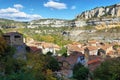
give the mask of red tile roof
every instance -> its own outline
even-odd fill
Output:
[[[106,45],[102,45],[101,48],[105,50],[113,46],[110,44],[104,44]]]
[[[58,61],[63,62],[61,61],[66,61],[67,62],[71,65],[76,64],[74,63],[78,63],[77,62],[78,57],[83,56],[85,55],[83,54],[79,52],[80,53],[76,53],[69,55],[71,56],[66,57],[60,56],[61,57],[57,57]]]
[[[75,45],[69,44],[67,47],[69,51],[78,51],[79,52],[84,51],[84,48],[80,48],[79,45]]]
[[[40,52],[42,53],[42,49],[32,46],[29,46],[31,50],[31,52],[35,53]]]
[[[86,47],[91,51],[94,50],[98,50],[98,47],[92,46],[88,46],[90,47]]]
[[[96,59],[88,61],[89,62],[86,64],[90,65],[88,64],[93,64],[101,61],[100,58],[96,58]]]
[[[42,43],[41,45],[45,48],[59,48],[57,49],[61,48],[57,45],[52,43]]]
[[[114,53],[114,51],[110,51],[106,54],[109,55],[113,55]]]
[[[103,59],[98,56],[91,56],[91,58],[88,62],[87,65],[88,63],[88,67],[90,71],[94,71],[101,63],[102,61],[103,63]]]

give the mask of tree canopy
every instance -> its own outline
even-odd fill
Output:
[[[100,65],[94,72],[94,76],[95,80],[120,80],[120,56],[119,58],[115,58],[113,59],[107,60]]]
[[[6,48],[7,47],[6,42],[3,38],[4,37],[0,36],[0,54],[1,56],[4,52]]]
[[[89,70],[80,63],[78,63],[74,65],[73,70],[73,78],[77,79],[78,80],[88,80]]]

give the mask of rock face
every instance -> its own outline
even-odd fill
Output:
[[[30,28],[34,27],[32,28],[39,27],[62,27],[69,26],[68,23],[69,25],[68,20],[58,19],[54,19],[50,18],[52,19],[45,19],[35,20],[30,22],[28,27]]]
[[[94,18],[107,17],[120,17],[120,4],[116,4],[114,5],[103,7],[98,7],[91,10],[86,11],[81,13],[81,14],[77,16],[77,19],[87,19]]]

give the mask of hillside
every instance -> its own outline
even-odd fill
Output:
[[[20,22],[12,20],[4,19],[0,18],[0,27],[3,28],[16,28],[25,27],[26,25],[26,23],[24,22]]]
[[[67,25],[68,25],[68,20],[63,19],[59,19],[47,18],[49,19],[44,19],[34,20],[30,22],[29,23],[28,29],[29,28],[42,27],[63,27]]]

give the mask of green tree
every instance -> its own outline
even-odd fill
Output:
[[[67,49],[64,47],[63,47],[56,53],[61,54],[64,56],[66,56],[67,52]]]
[[[53,76],[53,72],[51,70],[47,69],[46,72],[46,80],[58,80]]]
[[[12,73],[8,75],[4,76],[0,76],[0,80],[35,80],[34,76],[30,73],[20,72],[16,73]]]
[[[14,64],[16,60],[13,58],[14,51],[12,47],[8,46],[4,49],[6,50],[3,52],[2,53],[0,56],[0,72],[7,74],[11,74],[9,73],[14,72],[14,68],[13,70],[14,66]]]
[[[94,71],[94,76],[95,80],[119,80],[120,78],[120,58],[114,58],[116,59],[111,59],[104,62]]]
[[[5,54],[4,53],[4,52],[6,48],[7,47],[6,42],[3,38],[4,37],[0,36],[0,56]]]
[[[56,71],[60,70],[60,66],[58,61],[53,57],[51,56],[47,56],[46,62],[47,61],[48,62],[46,66],[46,67],[54,72],[55,71]]]
[[[28,61],[27,59],[27,70],[26,70],[29,74],[29,72],[32,73],[33,73],[33,75],[35,78],[35,80],[48,80],[48,78],[51,78],[51,80],[55,80],[55,78],[53,76],[52,71],[55,71],[57,69],[58,71],[58,65],[59,67],[58,63],[55,58],[52,57],[52,56],[40,54],[33,54],[29,53],[27,57]],[[50,71],[50,75],[48,75],[49,73],[48,68]]]
[[[25,70],[29,73],[30,72],[31,73],[32,72],[36,79],[36,80],[40,80],[43,79],[44,80],[44,76],[43,71],[45,71],[45,63],[46,65],[45,60],[45,56],[41,54],[35,54],[29,53],[27,56],[27,64],[26,62],[27,70]]]
[[[80,63],[78,63],[74,65],[73,70],[73,78],[77,79],[78,80],[88,80],[89,70]]]

